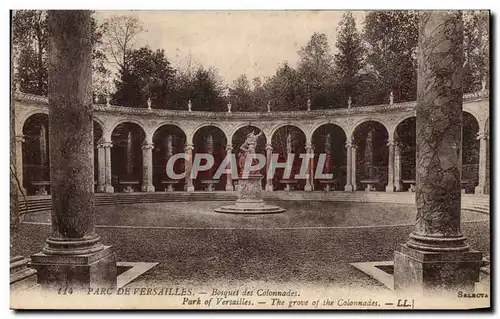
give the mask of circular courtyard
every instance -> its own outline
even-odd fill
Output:
[[[105,243],[114,246],[118,261],[158,262],[157,266],[138,277],[132,285],[197,282],[214,283],[266,281],[282,283],[286,282],[328,284],[341,288],[361,287],[366,288],[385,289],[380,283],[350,265],[350,263],[393,259],[395,247],[408,240],[408,234],[413,230],[416,211],[415,205],[385,203],[270,200],[268,202],[286,208],[286,213],[267,215],[235,215],[214,213],[212,209],[233,202],[229,201],[206,201],[153,203],[100,206],[96,207],[96,219],[97,231]],[[19,232],[19,246],[13,248],[25,254],[36,253],[43,244],[50,230],[50,211],[27,214]],[[462,229],[472,247],[485,252],[489,252],[489,216],[478,212],[462,210]]]

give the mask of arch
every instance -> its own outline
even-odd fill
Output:
[[[477,125],[480,131],[481,127],[480,124],[481,122],[479,118],[480,117],[477,117],[474,113],[469,110],[463,110],[463,113],[467,113],[468,114],[475,120]]]
[[[34,116],[40,115],[45,116],[47,117],[47,121],[48,121],[48,117],[49,115],[47,110],[47,112],[43,112],[40,110],[34,110],[27,113],[21,122],[21,128],[20,126],[21,132],[21,133],[23,132],[25,128],[25,124],[26,124],[28,120]]]
[[[330,124],[338,127],[342,130],[346,139],[347,139],[348,133],[346,129],[338,122],[324,121],[325,122],[321,122],[313,126],[310,131],[310,137],[309,141],[312,142],[312,138],[316,131],[322,127],[322,126]]]
[[[415,117],[416,119],[416,115],[414,114],[405,114],[396,120],[391,130],[392,132],[392,137],[394,138],[396,137],[396,133],[398,126],[406,120],[410,118]]]
[[[109,131],[110,136],[116,128],[121,124],[126,123],[132,123],[138,125],[142,130],[146,137],[148,136],[148,132],[147,127],[144,122],[141,121],[133,118],[120,118],[112,124]]]
[[[349,132],[347,139],[348,141],[352,141],[352,139],[353,135],[357,128],[363,124],[364,123],[372,121],[381,124],[385,129],[388,135],[388,138],[391,139],[393,138],[392,132],[386,123],[378,119],[372,118],[363,118],[353,123],[354,124],[350,127]]]
[[[270,131],[269,136],[269,143],[271,143],[273,139],[276,132],[281,128],[287,126],[291,126],[296,128],[300,130],[304,135],[306,139],[306,143],[308,140],[307,141],[308,136],[305,129],[301,127],[298,123],[289,123],[285,122],[277,125]]]
[[[21,133],[24,139],[21,156],[22,158],[22,179],[21,183],[29,195],[38,194],[46,194],[45,192],[50,190],[45,186],[38,186],[34,183],[50,181],[50,155],[49,118],[48,114],[41,112],[34,112],[26,118],[21,128]]]
[[[107,127],[106,126],[104,121],[98,117],[97,116],[93,116],[93,121],[99,125],[103,132],[103,136],[104,135],[104,131],[105,132]]]
[[[230,134],[230,139],[229,137],[228,141],[232,141],[236,132],[242,128],[249,126],[253,126],[261,130],[265,138],[266,142],[267,143],[268,143],[267,136],[262,126],[257,123],[251,122],[251,121],[247,123],[242,123],[235,126]]]
[[[193,128],[193,131],[192,129],[191,134],[187,134],[187,143],[189,144],[193,144],[194,141],[193,140],[194,137],[197,133],[199,131],[203,128],[206,127],[211,126],[219,128],[224,134],[226,141],[229,141],[228,134],[222,125],[218,123],[209,122],[206,122],[202,123]]]
[[[115,125],[111,133],[111,141],[114,145],[111,149],[111,179],[113,187],[117,190],[122,191],[137,190],[143,180],[143,153],[142,146],[146,137],[146,133],[142,126],[132,121],[123,121],[119,124]],[[122,130],[117,131],[118,126],[122,126]]]
[[[326,161],[322,164],[322,172],[325,174],[333,174],[329,184],[327,184],[328,180],[322,179],[317,179],[313,178],[312,182],[315,190],[329,191],[331,188],[341,190],[347,182],[347,151],[346,147],[347,135],[344,129],[336,123],[330,123],[318,124],[312,132],[310,141],[315,155],[312,161],[313,170],[316,170],[320,164],[319,160],[319,156],[326,156]]]
[[[193,179],[193,185],[196,190],[205,190],[209,191],[214,190],[223,190],[225,187],[225,181],[222,179],[212,179],[217,169],[224,159],[226,155],[226,147],[228,143],[226,132],[218,125],[203,125],[196,130],[192,136],[193,146],[192,154],[195,161],[198,154],[210,154],[214,161],[212,166],[208,170],[200,171],[195,179]]]
[[[357,182],[356,189],[365,188],[369,190],[380,190],[384,189],[384,185],[388,185],[389,147],[387,143],[388,138],[390,140],[389,132],[386,125],[377,120],[365,119],[354,128],[350,139],[356,143],[356,180]],[[377,182],[374,184],[367,182],[373,180]]]
[[[185,129],[183,129],[180,123],[168,121],[164,121],[157,124],[153,127],[151,128],[152,136],[154,137],[158,130],[167,125],[170,126],[176,127],[183,132],[187,139],[188,134]]]
[[[153,173],[152,181],[155,188],[157,190],[171,191],[184,189],[185,184],[185,180],[174,180],[169,178],[166,171],[166,166],[171,157],[177,154],[185,152],[186,140],[186,133],[182,128],[174,124],[165,123],[162,125],[158,126],[152,135],[152,139],[154,147],[152,151],[152,167]],[[184,159],[174,162],[173,169],[175,173],[180,174],[185,171],[185,161]]]

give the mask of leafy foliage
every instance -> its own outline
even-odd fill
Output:
[[[171,86],[174,77],[175,71],[170,65],[170,63],[166,57],[164,50],[159,50],[153,51],[149,48],[143,47],[136,50],[131,50],[127,55],[127,69],[120,69],[120,80],[114,80],[117,90],[114,96],[114,101],[118,104],[123,106],[142,107],[147,107],[147,101],[149,97],[152,102],[152,107],[161,108],[165,108],[168,101],[169,94],[172,90]]]

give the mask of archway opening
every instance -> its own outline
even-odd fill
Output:
[[[196,154],[209,154],[213,156],[214,160],[214,164],[209,170],[201,171],[197,174],[197,178],[192,182],[196,190],[204,190],[208,191],[217,190],[225,190],[225,183],[223,179],[216,180],[212,179],[220,164],[225,159],[227,140],[225,133],[219,128],[215,126],[209,125],[210,126],[205,126],[197,130],[193,137],[194,148],[193,153],[193,164]],[[204,165],[207,163],[205,159],[201,159],[200,165]]]
[[[239,128],[235,133],[232,138],[232,145],[234,153],[237,159],[240,152],[240,148],[246,140],[247,135],[254,131],[254,134],[259,134],[261,131],[258,127],[250,125]],[[255,153],[263,155],[265,158],[266,154],[266,135],[262,132],[262,134],[258,137],[256,146]],[[263,176],[267,175],[266,174],[267,165],[260,171]],[[265,178],[263,178],[261,182],[263,188],[265,185]],[[238,173],[240,176],[240,168],[238,168]]]
[[[145,133],[143,129],[135,123],[126,122],[118,125],[112,132],[111,136],[113,147],[111,148],[112,176],[112,184],[115,189],[124,192],[128,192],[139,191],[142,181],[142,168],[143,164],[142,155],[142,145],[145,139]]]
[[[346,162],[347,162],[345,145],[346,141],[346,135],[343,129],[339,126],[334,124],[328,123],[317,128],[312,135],[312,142],[314,149],[314,172],[316,172],[320,154],[325,154],[326,160],[322,172],[325,174],[333,174],[333,180],[314,180],[314,190],[328,190],[331,188],[337,190],[343,190],[344,186],[346,183]]]
[[[296,178],[300,171],[302,160],[299,156],[301,154],[305,154],[305,149],[306,137],[304,132],[298,127],[291,125],[287,125],[279,128],[272,136],[272,140],[271,142],[274,154],[278,154],[278,163],[286,163],[287,161],[288,154],[294,154],[295,156],[289,166],[290,172],[290,176],[284,176],[285,168],[276,168],[273,178],[273,188],[276,190],[291,190],[295,189],[299,190],[303,190],[306,183],[305,179],[300,179]]]
[[[416,178],[416,117],[410,117],[399,123],[396,129],[395,146],[395,175],[396,191],[407,191],[415,184],[414,182]]]
[[[477,138],[479,130],[479,126],[478,122],[474,116],[467,112],[463,112],[462,148],[462,175],[461,179],[462,185],[462,190],[466,193],[474,193],[474,187],[478,184],[479,164],[479,154],[480,142]]]
[[[374,121],[368,121],[359,125],[354,132],[354,143],[357,147],[356,154],[356,189],[361,190],[371,190],[373,191],[384,190],[388,180],[388,133],[386,129],[381,123]]]
[[[23,126],[23,132],[24,144],[22,149],[23,167],[23,186],[26,190],[28,195],[45,195],[50,194],[50,167],[49,144],[49,119],[47,114],[37,113],[29,117],[25,122]]]
[[[95,121],[93,121],[93,147],[94,155],[93,153],[94,165],[94,191],[97,192],[97,184],[99,172],[98,151],[97,146],[98,148],[99,143],[103,136],[103,131],[101,125]]]
[[[176,154],[185,153],[186,139],[186,135],[182,129],[174,125],[163,125],[154,133],[153,138],[154,147],[153,154],[153,183],[157,191],[165,191],[184,190],[185,178],[179,179],[175,179],[171,178],[167,175],[166,168],[168,161]],[[185,160],[181,158],[175,161],[173,167],[173,172],[176,174],[181,174],[185,172]]]

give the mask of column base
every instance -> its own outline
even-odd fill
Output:
[[[105,246],[102,250],[93,253],[78,255],[49,255],[42,252],[32,255],[32,261],[30,266],[37,270],[38,282],[45,289],[56,289],[68,287],[75,289],[102,288],[116,288],[117,271],[115,254],[110,246]]]
[[[155,187],[152,185],[144,185],[142,186],[141,187],[141,191],[144,192],[155,192]]]
[[[479,281],[479,275],[482,256],[482,253],[474,250],[462,251],[449,251],[437,252],[423,251],[408,247],[407,244],[402,244],[396,249],[394,257],[394,289],[416,294],[449,292],[456,295],[458,290],[465,292],[473,292],[475,283]]]
[[[234,191],[234,189],[233,185],[226,185],[225,188],[226,191]]]
[[[10,259],[10,289],[18,291],[25,290],[37,286],[37,279],[36,270],[28,267],[29,259],[25,257],[21,256],[16,256]]]
[[[487,194],[487,191],[486,187],[480,186],[479,185],[475,187],[474,192],[476,194]]]
[[[105,186],[103,185],[97,185],[96,192],[100,193],[104,193],[105,191]]]
[[[396,192],[400,192],[402,191],[402,187],[401,183],[395,183],[395,190]]]
[[[274,190],[273,185],[271,184],[266,184],[265,189],[266,192],[273,192]]]
[[[104,188],[104,193],[114,193],[114,187],[110,185],[105,185]]]
[[[392,184],[388,184],[387,186],[386,184],[385,191],[388,192],[394,192],[394,185]]]
[[[344,191],[348,191],[350,192],[354,191],[353,186],[350,184],[346,184],[344,188]]]
[[[305,185],[304,190],[304,191],[309,192],[313,191],[312,190],[312,186],[310,185]]]
[[[186,189],[187,192],[194,192],[195,190],[194,186],[187,186]]]

